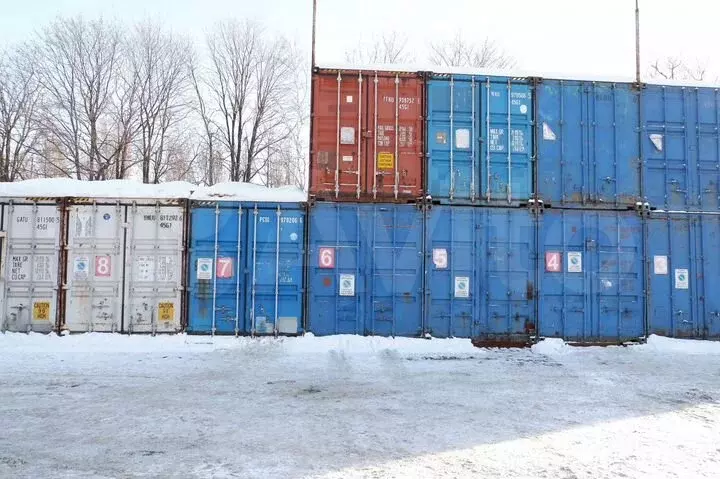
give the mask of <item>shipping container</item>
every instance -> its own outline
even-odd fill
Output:
[[[512,343],[527,343],[535,333],[535,318],[536,222],[533,214],[527,209],[483,208],[460,206],[433,206],[427,211],[426,228],[426,303],[425,314],[426,332],[435,337],[467,337],[487,342]]]
[[[544,201],[546,206],[588,208],[629,209],[641,200],[639,137],[639,93],[637,87],[631,84],[582,81],[540,80],[535,89],[537,105],[536,137],[538,153],[537,168],[538,198]]]
[[[652,212],[648,222],[648,247],[647,264],[649,279],[648,306],[649,314],[649,333],[680,338],[711,339],[720,339],[720,297],[717,293],[720,283],[720,216],[704,214],[675,214]]]
[[[454,75],[434,75],[427,83],[427,192],[436,202],[454,204],[513,204],[527,201],[533,194],[533,102],[532,87],[526,79],[482,76]]]
[[[718,90],[714,88],[645,85],[641,94],[643,128],[641,145],[643,162],[644,195],[651,206],[659,209],[681,211],[717,211],[720,207],[720,154],[719,150],[720,102]]]
[[[0,202],[0,310],[2,314],[0,318],[0,331],[32,332],[49,332],[56,329],[57,322],[58,286],[58,274],[60,263],[61,239],[61,206],[55,199],[15,199]]]
[[[72,199],[67,208],[67,262],[64,292],[64,320],[61,328],[74,332],[174,333],[182,330],[183,297],[184,293],[183,272],[185,245],[185,209],[183,200],[132,200],[84,199]]]
[[[540,215],[538,229],[540,267],[539,310],[539,337],[559,337],[571,342],[586,343],[616,343],[635,340],[644,337],[644,317],[645,311],[643,226],[641,217],[636,212],[569,210],[549,209]]]
[[[209,334],[261,335],[274,334],[295,335],[303,332],[305,205],[296,203],[257,203],[193,201],[191,205],[190,250],[188,271],[189,275],[188,333]]]
[[[348,70],[318,70],[313,74],[312,135],[309,192],[319,200],[412,201],[424,195],[424,80],[421,74],[408,73]]]
[[[309,215],[308,282],[308,300],[309,330],[316,335],[347,334],[390,336],[420,336],[423,332],[423,211],[414,205],[323,203],[317,203],[311,207]]]

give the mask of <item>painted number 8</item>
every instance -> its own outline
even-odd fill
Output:
[[[325,269],[330,269],[335,267],[335,257],[334,259],[335,252],[333,248],[319,248],[319,267]]]
[[[107,277],[111,276],[111,260],[110,256],[95,256],[95,276],[100,277]]]

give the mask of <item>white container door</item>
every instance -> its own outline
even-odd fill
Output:
[[[65,324],[68,329],[73,332],[97,331],[102,332],[120,331],[122,327],[122,293],[124,226],[125,207],[118,205],[73,205],[69,207],[68,229],[67,282]]]
[[[0,330],[48,332],[54,329],[56,322],[57,283],[59,249],[60,215],[57,205],[29,203],[17,204],[10,203],[3,206],[4,210],[2,230],[5,237],[2,241],[2,272],[0,282],[4,292],[0,294],[0,305],[2,312],[0,319]]]
[[[183,246],[183,208],[174,206],[158,206],[128,206],[128,225],[125,261],[125,315],[124,328],[131,333],[179,332],[181,328],[182,292],[183,287],[182,270]]]

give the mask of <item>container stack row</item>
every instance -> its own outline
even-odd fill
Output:
[[[468,337],[484,344],[519,344],[550,336],[581,343],[613,343],[640,340],[650,334],[720,340],[720,297],[711,293],[720,286],[720,96],[710,88],[452,74],[318,69],[313,76],[310,195],[290,199],[279,190],[251,200],[189,193],[167,198],[42,198],[0,194],[0,329],[16,331],[119,331],[129,333],[189,332],[195,334],[353,334],[395,336]]]

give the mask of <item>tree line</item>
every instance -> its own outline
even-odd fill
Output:
[[[305,187],[308,160],[309,78],[305,51],[281,35],[270,33],[258,22],[230,20],[216,24],[208,31],[202,45],[194,45],[186,36],[173,32],[158,22],[146,21],[131,27],[104,19],[60,18],[39,29],[28,41],[0,49],[0,182],[42,177],[64,177],[88,180],[137,178],[148,184],[178,180],[209,185],[224,181],[253,182],[269,186],[292,185]],[[457,34],[453,39],[429,43],[427,61],[433,65],[507,69],[515,66],[515,60],[489,38],[474,43]],[[395,32],[383,34],[346,52],[346,61],[357,63],[411,63],[417,60],[405,37]],[[653,63],[648,74],[653,77],[706,79],[706,69],[699,65],[690,69],[680,59],[671,58]]]

